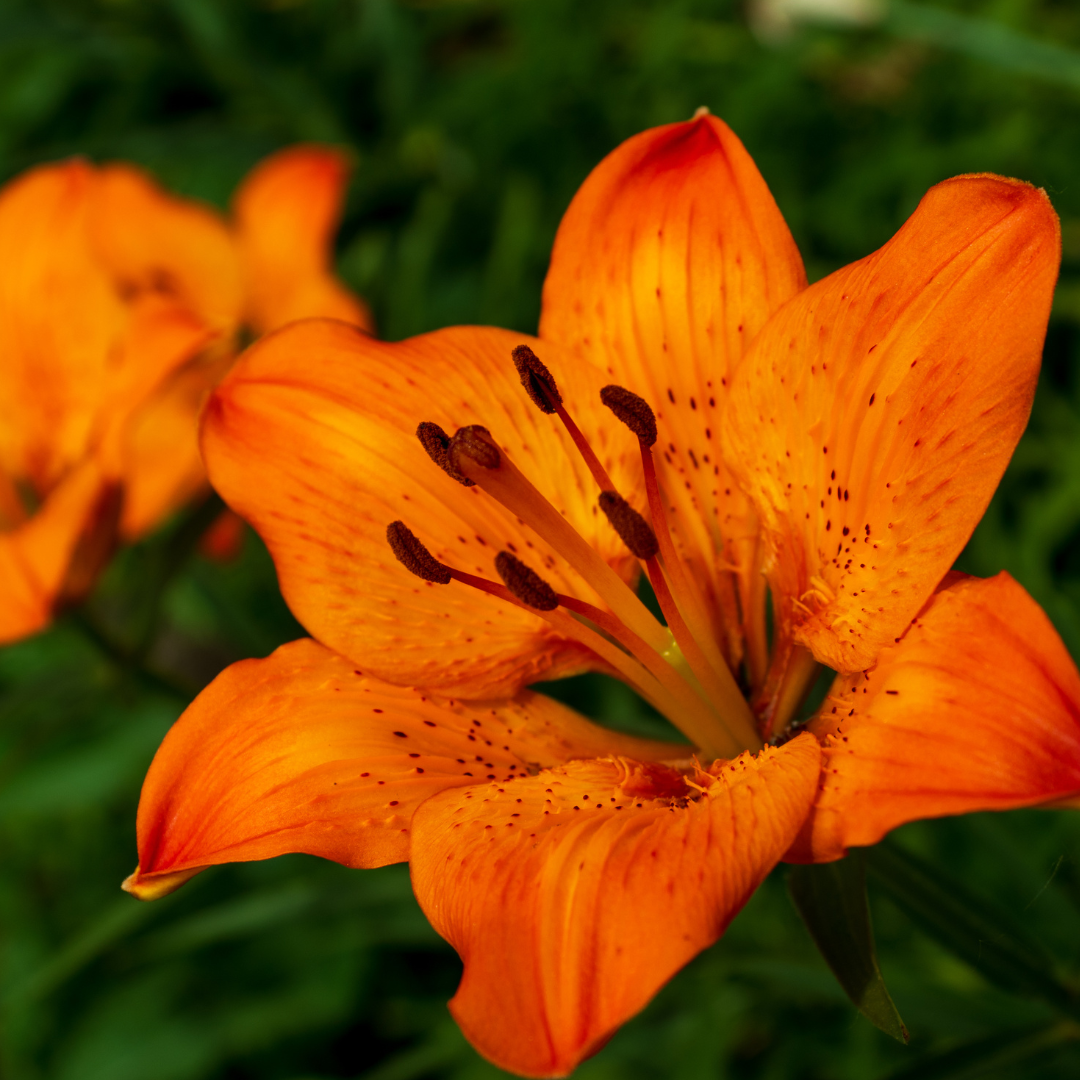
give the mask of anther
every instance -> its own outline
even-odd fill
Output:
[[[401,520],[389,524],[386,531],[386,538],[396,558],[412,573],[425,580],[444,585],[449,584],[452,579],[450,568],[435,559],[423,544]]]
[[[652,409],[644,399],[623,387],[613,384],[604,387],[600,393],[601,401],[637,436],[644,446],[650,447],[656,443],[658,435],[655,415]]]
[[[554,414],[562,403],[562,398],[555,381],[549,370],[531,349],[528,345],[522,344],[513,349],[512,358],[523,386],[533,403],[544,413]]]
[[[613,491],[603,491],[599,498],[599,506],[615,530],[626,545],[637,558],[646,561],[656,556],[659,550],[659,546],[656,536],[648,522],[621,495]]]
[[[501,455],[493,442],[487,429],[479,425],[469,425],[458,430],[450,440],[448,448],[448,458],[452,467],[461,472],[459,460],[463,456],[485,469],[497,469],[501,462]]]
[[[421,422],[416,430],[416,434],[421,444],[433,462],[454,479],[465,486],[473,486],[474,482],[466,477],[452,466],[449,456],[449,448],[451,439],[439,425],[432,422]]]
[[[543,611],[551,611],[559,606],[558,596],[552,587],[523,562],[508,552],[502,551],[495,558],[495,569],[512,595],[528,606]]]

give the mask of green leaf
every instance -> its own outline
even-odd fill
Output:
[[[1034,996],[1069,1014],[1080,1015],[1080,1006],[1075,989],[1061,981],[1044,949],[1012,923],[1008,916],[988,906],[984,900],[936,866],[929,865],[892,842],[884,842],[865,851],[867,869],[900,908],[942,944],[993,983],[1010,992]]]
[[[1030,1075],[1027,1071],[1017,1071],[1017,1066],[1030,1064],[1031,1060],[1066,1043],[1076,1041],[1080,1036],[1080,1026],[1071,1021],[1058,1021],[1051,1025],[1040,1025],[999,1033],[969,1041],[942,1051],[922,1056],[910,1065],[888,1074],[885,1080],[955,1080],[975,1074],[982,1075],[994,1069],[1004,1075]]]
[[[795,866],[788,876],[789,893],[813,940],[851,1001],[870,1022],[899,1041],[907,1044],[909,1035],[887,990],[878,965],[866,894],[864,860],[861,852],[852,852],[847,858],[830,864]]]

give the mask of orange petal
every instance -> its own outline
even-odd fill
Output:
[[[209,343],[211,336],[206,327],[187,310],[174,302],[155,295],[144,295],[132,304],[126,332],[115,347],[110,371],[104,382],[103,405],[91,440],[110,475],[119,477],[148,467],[149,463],[133,457],[127,442],[129,427],[134,415],[168,382],[170,376],[189,361]],[[194,448],[195,434],[193,429],[188,433],[187,446]],[[175,445],[174,452],[183,455],[183,445]]]
[[[189,309],[210,326],[229,332],[236,328],[241,314],[240,268],[234,242],[221,215],[198,202],[169,195],[146,174],[133,166],[116,164],[99,169],[93,197],[92,233],[97,253],[127,296],[148,293],[168,298]]]
[[[732,371],[768,317],[806,284],[800,256],[766,184],[738,138],[719,119],[704,117],[647,131],[623,143],[594,170],[575,197],[560,226],[545,287],[540,337],[572,347],[607,371],[611,379],[645,397],[656,411],[659,424],[658,465],[674,531],[714,616],[717,634],[729,634],[729,652],[738,655],[740,631],[729,566],[738,565],[744,605],[761,576],[753,558],[757,530],[753,512],[720,462],[720,417]]]
[[[504,696],[541,677],[585,669],[596,659],[575,642],[560,638],[540,618],[456,582],[442,587],[416,579],[396,561],[384,537],[387,524],[400,518],[427,544],[436,558],[462,570],[497,580],[493,559],[506,548],[530,562],[557,590],[599,602],[589,584],[479,488],[464,488],[431,463],[414,434],[419,421],[434,421],[450,432],[474,422],[487,426],[525,474],[618,571],[633,578],[637,565],[597,507],[597,486],[559,423],[536,410],[519,384],[510,353],[526,336],[485,328],[455,328],[394,344],[382,343],[336,321],[312,321],[293,325],[257,343],[241,359],[210,400],[203,425],[203,450],[212,483],[230,505],[256,528],[273,553],[284,597],[310,633],[387,681],[473,697]],[[640,486],[636,448],[619,436],[594,446],[618,484]],[[567,399],[595,402],[603,379],[587,362],[571,358],[559,368]],[[553,347],[533,342],[545,360],[566,359]]]
[[[5,599],[0,608],[0,644],[14,641],[47,627],[59,603],[81,599],[102,568],[114,545],[119,506],[117,489],[107,479],[96,461],[90,460],[69,473],[49,494],[35,514],[14,528],[0,532],[0,594]]]
[[[247,320],[258,333],[266,333],[293,320],[309,317],[335,317],[370,331],[374,329],[370,314],[361,300],[342,286],[332,273],[333,241],[338,225],[350,165],[345,154],[325,146],[303,145],[285,149],[264,160],[249,174],[235,195],[234,211],[244,276]]]
[[[825,743],[822,785],[814,811],[792,857],[798,861],[827,861],[841,857],[849,846],[871,845],[901,823],[923,818],[1075,800],[1080,794],[1080,676],[1055,630],[1035,601],[1006,573],[990,579],[965,578],[937,593],[898,644],[883,650],[875,669],[868,674],[840,676],[810,729]]]
[[[606,732],[549,699],[526,692],[514,701],[471,707],[387,685],[360,673],[349,661],[307,638],[284,646],[267,659],[243,661],[227,669],[197,698],[167,735],[144,782],[138,817],[139,869],[125,887],[150,899],[162,894],[160,882],[180,884],[195,870],[224,862],[262,859],[288,852],[306,852],[356,867],[374,867],[407,859],[410,820],[419,802],[449,786],[469,785],[488,775],[507,780],[529,768],[562,762],[572,757],[608,752],[672,755],[673,747]]]
[[[716,764],[710,774],[697,774],[700,795],[675,770],[617,759],[577,762],[527,778],[442,792],[421,806],[415,815],[410,859],[415,893],[434,927],[460,952],[466,969],[450,1010],[473,1045],[498,1066],[529,1077],[565,1076],[643,1006],[678,969],[718,937],[780,857],[805,818],[818,779],[820,751],[813,738],[802,736],[782,747]]]
[[[962,548],[987,504],[1027,422],[1061,249],[1058,222],[1045,193],[1018,181],[985,175],[956,178],[933,187],[904,227],[878,252],[814,285],[774,316],[735,375],[724,427],[724,447],[730,466],[757,506],[771,555],[769,577],[785,626],[824,663],[839,671],[863,671],[917,613]]]
[[[158,389],[143,402],[128,422],[124,434],[124,471],[125,493],[121,529],[124,539],[130,541],[144,535],[207,488],[208,482],[198,446],[198,419],[209,392],[232,363],[234,355],[226,343],[219,343],[173,373]]]
[[[94,171],[81,161],[32,169],[0,191],[0,248],[4,253],[0,276],[0,468],[11,476],[28,480],[42,496],[86,453],[89,435],[98,415],[112,351],[125,326],[126,311],[107,275],[91,251],[87,233],[88,208],[94,181]]]

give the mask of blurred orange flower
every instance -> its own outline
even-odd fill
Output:
[[[1044,614],[1007,575],[984,582],[948,574],[998,482],[1028,417],[1059,258],[1058,222],[1043,192],[1000,176],[964,176],[933,187],[898,234],[879,251],[807,288],[799,253],[764,182],[738,139],[720,121],[703,116],[629,139],[593,171],[567,212],[554,245],[538,339],[487,328],[455,328],[388,345],[331,322],[304,322],[255,345],[214,392],[203,419],[203,449],[213,485],[268,543],[289,605],[314,636],[224,671],[172,728],[149,771],[138,815],[139,866],[125,887],[145,899],[166,893],[209,865],[303,851],[362,868],[408,859],[419,904],[466,965],[451,1009],[469,1040],[498,1066],[529,1076],[566,1076],[685,963],[714,940],[780,858],[830,860],[914,817],[1070,800],[1080,794],[1080,678]],[[588,668],[618,675],[656,705],[694,745],[647,742],[603,729],[523,686]],[[808,731],[792,722],[822,662],[839,675]],[[653,618],[633,588],[644,566],[668,623]],[[776,633],[766,633],[765,603],[771,589]]]
[[[207,483],[196,445],[196,419],[205,395],[231,362],[241,324],[260,335],[302,315],[336,316],[368,329],[371,320],[364,306],[338,283],[330,270],[330,247],[347,170],[343,155],[328,148],[301,146],[274,155],[254,170],[238,190],[231,224],[209,208],[165,193],[146,174],[126,164],[95,167],[77,160],[33,169],[0,190],[0,242],[6,258],[0,274],[0,525],[0,641],[12,641],[46,626],[56,609],[85,595],[118,540],[140,537]]]

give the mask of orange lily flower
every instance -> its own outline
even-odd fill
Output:
[[[913,817],[1071,800],[1080,792],[1080,681],[1058,638],[1033,601],[1009,578],[959,580],[948,571],[990,498],[1027,419],[1059,256],[1058,222],[1044,194],[1021,182],[980,175],[939,184],[882,250],[808,288],[795,245],[759,173],[731,130],[708,115],[633,137],[593,171],[567,212],[555,243],[538,339],[487,328],[455,328],[387,345],[330,322],[301,323],[253,346],[216,391],[203,418],[203,450],[213,484],[269,543],[287,602],[314,637],[228,669],[195,701],[165,739],[144,785],[138,820],[139,866],[124,887],[150,900],[211,865],[302,851],[363,868],[409,859],[418,902],[466,965],[450,1009],[477,1050],[502,1067],[527,1076],[563,1076],[602,1045],[684,962],[713,942],[779,859],[831,859]],[[694,745],[648,743],[604,730],[523,686],[587,668],[618,675],[656,705]],[[820,661],[839,671],[832,692],[805,731],[791,725]],[[643,566],[666,616],[664,626],[639,602],[634,586]],[[777,631],[769,643],[764,604],[771,589]]]
[[[329,258],[347,166],[339,152],[317,147],[298,147],[273,156],[254,170],[238,191],[232,226],[206,207],[168,195],[143,173],[125,164],[95,168],[79,160],[32,170],[0,191],[0,239],[6,258],[0,277],[0,385],[0,583],[5,601],[0,610],[0,641],[11,641],[44,627],[58,607],[82,598],[120,538],[132,539],[148,531],[207,484],[196,440],[197,414],[208,391],[234,357],[234,339],[242,323],[262,334],[299,315],[332,316],[369,328],[369,313],[331,275]]]

